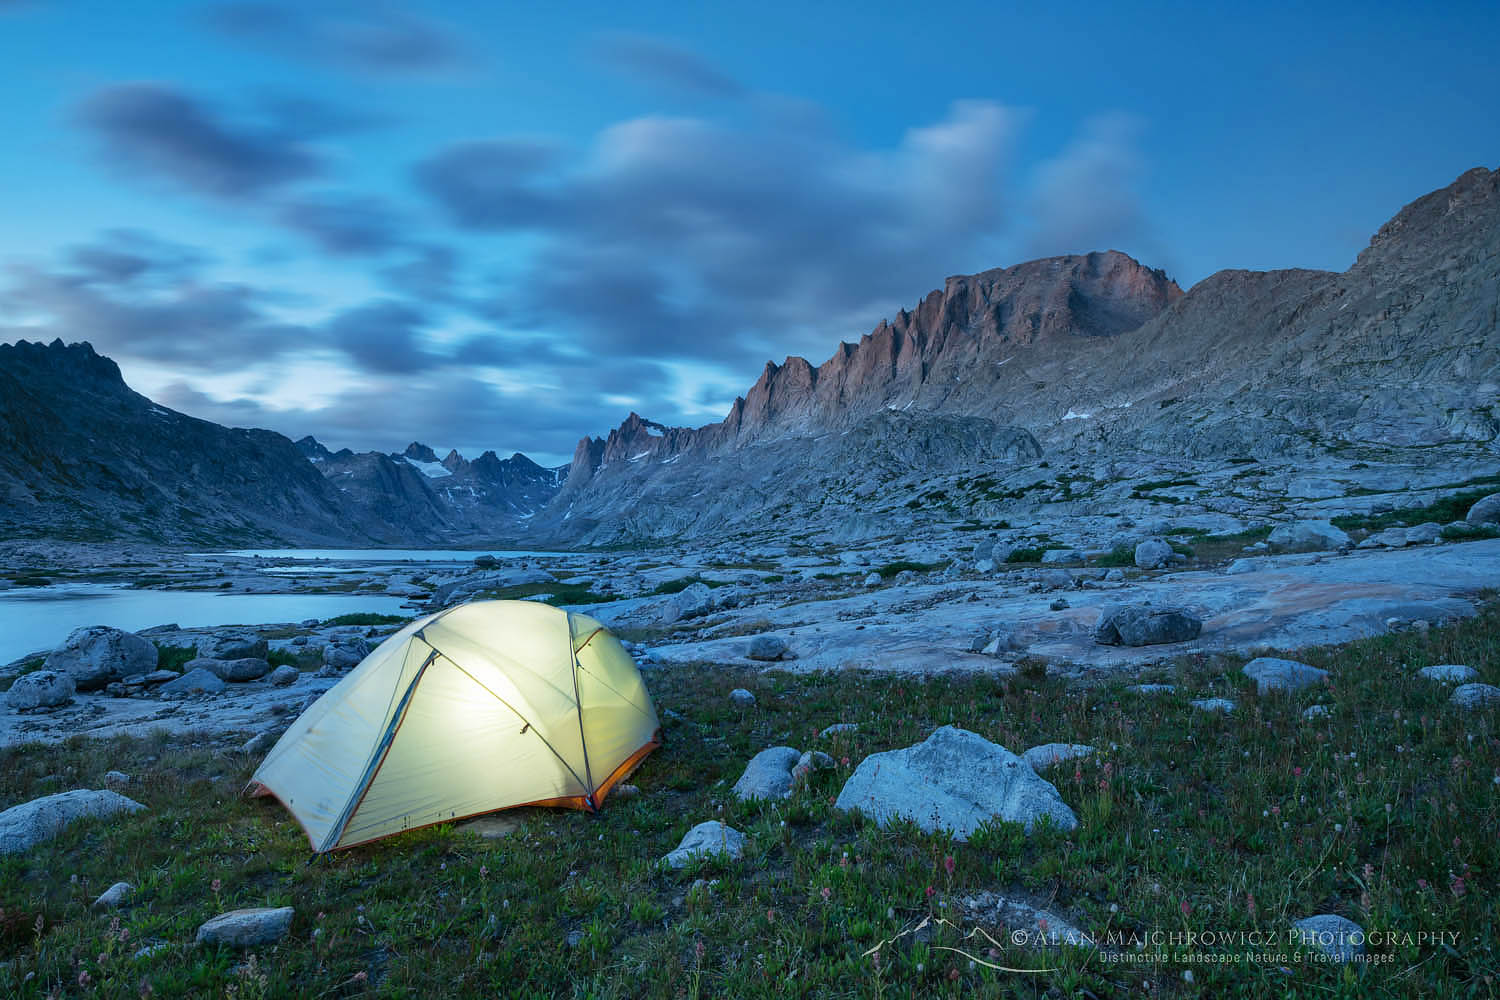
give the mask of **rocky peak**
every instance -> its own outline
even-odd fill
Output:
[[[48,344],[20,340],[11,345],[0,344],[0,367],[16,372],[29,370],[40,374],[64,376],[71,381],[96,383],[98,387],[128,391],[118,366],[112,359],[97,354],[89,342],[81,342],[65,345],[60,338]]]
[[[332,457],[332,453],[312,435],[307,435],[295,442],[296,447],[305,457],[314,462],[326,461]]]
[[[1357,272],[1400,266],[1419,259],[1434,259],[1444,265],[1474,249],[1493,253],[1495,228],[1500,221],[1500,170],[1476,167],[1464,173],[1451,183],[1408,204],[1376,232],[1352,269]]]
[[[443,458],[441,464],[452,473],[457,474],[469,467],[469,463],[463,457],[456,449],[450,449],[448,455]]]
[[[413,441],[406,448],[402,453],[403,457],[419,462],[436,464],[440,461],[432,448],[422,443]]]

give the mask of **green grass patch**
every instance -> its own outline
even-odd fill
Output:
[[[1125,567],[1134,565],[1134,547],[1127,545],[1117,545],[1110,552],[1102,556],[1097,561],[1097,565],[1105,567]]]
[[[898,560],[884,565],[875,570],[883,578],[889,578],[905,571],[911,571],[921,573],[928,572],[943,568],[947,564],[942,562],[930,563],[924,563],[912,561]]]
[[[679,593],[694,584],[701,583],[710,588],[716,588],[728,585],[728,581],[711,580],[698,575],[691,575],[661,583],[649,593],[655,595],[669,595]]]
[[[197,649],[193,646],[175,646],[156,643],[158,654],[157,669],[180,671],[187,662],[198,657]]]
[[[812,675],[762,674],[701,664],[650,670],[646,682],[664,715],[666,742],[634,775],[639,797],[607,801],[600,813],[521,809],[515,833],[490,842],[444,824],[308,862],[307,839],[279,803],[236,795],[259,762],[236,751],[244,736],[92,740],[0,750],[0,809],[66,787],[101,787],[108,768],[136,775],[127,793],[148,807],[139,814],[76,823],[28,852],[0,857],[0,996],[354,996],[781,997],[1159,996],[1452,997],[1489,995],[1500,972],[1493,944],[1500,932],[1493,887],[1500,863],[1497,712],[1455,713],[1446,688],[1414,675],[1426,663],[1469,663],[1487,683],[1500,683],[1500,609],[1492,603],[1461,624],[1295,654],[1330,673],[1332,683],[1291,696],[1258,697],[1234,657],[1184,656],[1150,678],[1177,684],[1176,694],[1147,696],[1128,690],[1140,678],[1116,674],[1085,685],[1034,668],[1014,677],[943,675],[920,679],[852,670]],[[950,723],[1016,750],[1061,739],[1101,747],[1102,754],[1046,772],[1081,823],[1071,833],[992,822],[964,844],[902,822],[883,828],[831,805],[855,765],[869,754],[913,744]],[[1339,913],[1382,935],[1365,946],[1375,961],[1358,973],[1294,958],[1187,964],[1184,951],[1230,955],[1269,950],[1231,945],[1166,949],[1162,962],[1109,962],[1088,950],[1037,954],[1013,946],[1005,929],[985,924],[997,948],[969,932],[961,901],[983,890],[1031,897],[1091,933],[1263,932],[1282,942],[1290,922],[1317,913]],[[837,765],[800,783],[784,801],[741,803],[727,792],[753,754],[777,743],[829,751]],[[289,936],[251,956],[192,944],[197,926],[225,909],[282,905],[297,908]],[[745,859],[669,871],[655,865],[692,824],[718,817],[747,835]],[[92,910],[94,896],[121,878],[137,888],[115,913]],[[1192,710],[1189,698],[1230,696],[1239,706],[1229,717]],[[734,709],[725,693],[738,685],[757,693],[754,711]],[[857,730],[824,741],[815,734],[832,722],[857,722]],[[1037,971],[1019,975],[972,963],[956,947],[992,964]],[[1314,702],[1330,707],[1329,717],[1308,723],[1301,711]]]
[[[1496,491],[1492,488],[1458,493],[1438,500],[1428,505],[1403,508],[1379,513],[1346,515],[1332,518],[1332,524],[1346,531],[1360,529],[1376,531],[1399,525],[1412,525],[1430,522],[1442,524],[1463,520],[1474,503]]]
[[[403,624],[410,619],[402,616],[371,613],[351,613],[324,620],[321,624],[325,627],[332,626],[373,626],[399,624]]]

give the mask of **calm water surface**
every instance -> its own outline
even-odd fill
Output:
[[[184,627],[293,622],[360,612],[413,616],[414,611],[402,608],[403,598],[352,594],[231,594],[185,591],[135,590],[102,585],[72,584],[38,588],[18,588],[0,592],[0,665],[27,654],[61,645],[73,628],[101,624],[132,631],[172,622]]]

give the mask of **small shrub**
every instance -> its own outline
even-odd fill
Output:
[[[1045,550],[1041,548],[1019,548],[1014,550],[1006,556],[1005,563],[1037,563],[1041,561]]]
[[[1127,545],[1117,545],[1107,554],[1099,558],[1098,565],[1106,567],[1124,567],[1134,565],[1134,548]]]
[[[185,663],[198,657],[197,648],[190,646],[176,646],[157,644],[158,652],[158,660],[157,669],[172,670],[180,671]]]
[[[939,563],[927,564],[911,561],[902,560],[886,564],[876,570],[884,579],[908,570],[916,572],[928,572],[940,568],[945,564]]]
[[[322,626],[368,626],[398,624],[403,623],[408,620],[403,616],[369,613],[350,613],[322,621]]]

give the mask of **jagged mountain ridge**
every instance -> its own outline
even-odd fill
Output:
[[[559,490],[566,467],[546,469],[519,452],[504,460],[489,449],[471,462],[453,449],[440,462],[432,447],[414,441],[399,453],[331,451],[309,435],[297,441],[297,447],[349,501],[365,509],[386,511],[388,517],[410,524],[415,532],[427,526],[466,536],[484,537],[512,531],[550,500]]]
[[[601,466],[648,456],[659,460],[690,451],[702,453],[737,448],[783,436],[844,429],[886,407],[913,403],[913,393],[932,382],[936,373],[951,374],[998,350],[1080,339],[1109,338],[1141,325],[1183,294],[1163,271],[1150,269],[1119,251],[1043,259],[974,275],[949,278],[943,289],[933,291],[912,311],[901,310],[893,322],[883,321],[856,344],[840,343],[832,357],[815,369],[804,357],[789,357],[781,366],[769,361],[758,380],[719,423],[694,429],[667,427],[633,413],[605,439],[585,438],[577,446],[567,486],[582,487]]]
[[[982,418],[1029,434],[1047,452],[1078,452],[1101,461],[1127,451],[1198,458],[1311,456],[1338,447],[1396,448],[1467,442],[1493,447],[1500,429],[1500,339],[1496,335],[1500,291],[1500,173],[1479,167],[1400,210],[1345,273],[1298,270],[1217,272],[1184,294],[1164,276],[1117,252],[1050,259],[948,280],[943,288],[815,368],[800,357],[770,365],[721,422],[694,429],[665,427],[633,413],[607,437],[580,441],[564,490],[538,521],[559,536],[609,540],[611,511],[650,535],[654,524],[690,532],[752,522],[759,512],[753,498],[727,512],[729,523],[692,507],[697,496],[740,489],[750,449],[780,440],[819,442],[893,406],[919,421],[930,415]],[[839,489],[859,463],[829,453],[823,491]],[[707,462],[724,471],[718,480],[694,468]],[[744,453],[742,462],[712,461]]]

